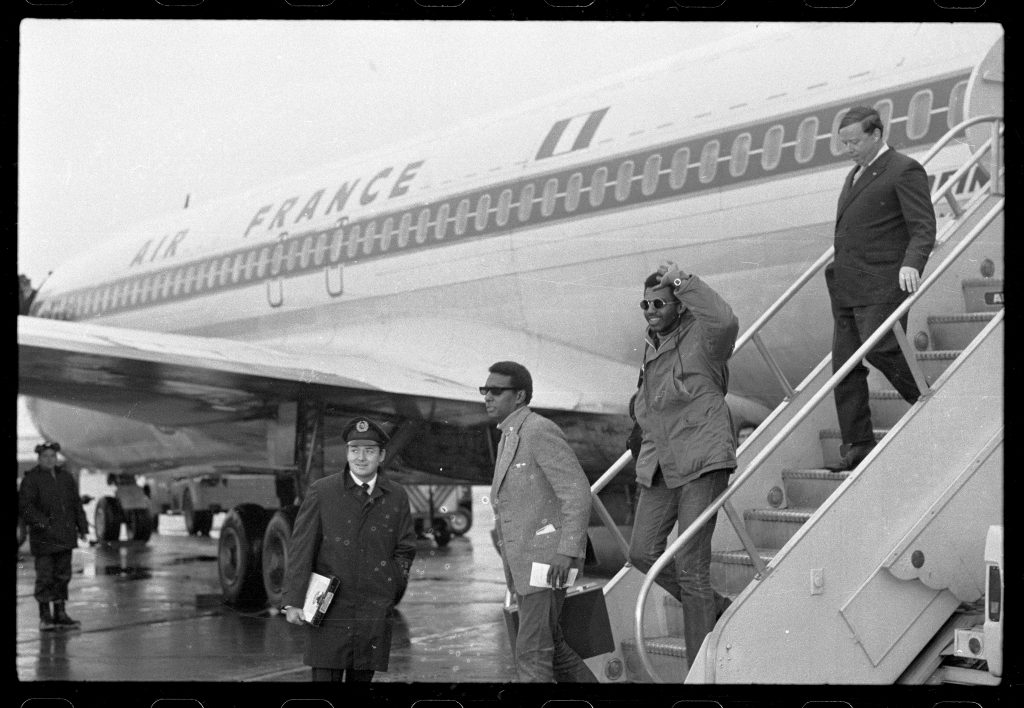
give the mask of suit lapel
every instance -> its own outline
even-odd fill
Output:
[[[889,164],[893,151],[891,147],[866,168],[866,174],[860,175],[858,179],[854,180],[855,167],[848,175],[840,198],[840,203],[837,212],[837,222],[846,208],[865,187],[886,170]]]
[[[492,498],[496,496],[503,480],[516,454],[520,438],[518,431],[525,420],[525,416],[516,426],[506,428],[502,430],[502,436],[499,445],[498,457],[495,464],[495,471],[492,492]]]

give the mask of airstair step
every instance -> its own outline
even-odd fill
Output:
[[[839,472],[826,469],[785,469],[781,474],[785,489],[787,502],[792,506],[815,508],[825,501],[840,485],[849,476],[849,472],[843,471]]]
[[[670,683],[682,683],[688,671],[684,639],[680,636],[646,637],[644,646],[655,670],[662,679]],[[621,646],[626,665],[626,681],[637,683],[649,683],[653,681],[644,669],[637,650],[635,639],[629,638],[622,641]]]
[[[1004,306],[1004,283],[1003,279],[987,278],[962,280],[965,308],[968,313],[997,311]]]
[[[932,385],[953,361],[962,353],[958,350],[936,350],[934,351],[917,352],[916,357],[929,385]]]
[[[837,466],[840,462],[840,448],[842,440],[840,431],[835,429],[824,429],[819,432],[819,439],[823,457],[823,466],[827,468]],[[876,442],[880,441],[888,431],[888,429],[874,429],[874,435]]]
[[[871,412],[872,422],[877,425],[886,428],[894,426],[906,413],[911,407],[896,390],[888,388],[871,390],[869,394],[869,403]]]
[[[802,524],[808,520],[816,509],[807,508],[771,509],[759,509],[747,510],[743,513],[746,527],[757,548],[781,548],[799,529]]]
[[[935,350],[964,350],[995,316],[995,312],[970,312],[970,313],[947,315],[932,315],[927,317],[927,322],[931,340],[931,348]]]
[[[719,551],[713,552],[711,566],[711,584],[718,591],[731,599],[738,595],[754,580],[755,568],[751,559],[743,549],[739,550]],[[758,554],[765,565],[771,561],[777,549],[758,548]]]

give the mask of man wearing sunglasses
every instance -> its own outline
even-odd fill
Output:
[[[646,279],[644,299],[639,303],[648,325],[639,387],[631,404],[640,433],[640,445],[636,460],[636,474],[640,492],[630,544],[630,563],[645,573],[666,548],[666,538],[676,523],[681,534],[726,487],[729,473],[736,467],[735,442],[730,413],[725,401],[728,384],[728,363],[738,334],[738,321],[729,305],[699,277],[682,273],[676,264],[667,261]],[[697,652],[727,601],[714,591],[710,584],[711,540],[715,523],[714,516],[675,556],[675,573],[666,568],[655,581],[682,603],[685,646],[689,666],[693,665]]]
[[[480,388],[488,416],[501,430],[490,497],[495,516],[497,537],[508,588],[517,595],[519,623],[513,644],[518,680],[525,682],[593,682],[597,681],[576,652],[565,641],[559,623],[570,568],[582,569],[590,511],[590,484],[558,425],[528,408],[533,388],[531,373],[517,362],[505,361],[492,364],[485,385]],[[530,584],[534,564],[546,564],[549,569],[539,585]]]

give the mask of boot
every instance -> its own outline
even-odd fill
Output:
[[[40,602],[39,605],[40,620],[39,627],[40,631],[51,631],[57,629],[52,616],[49,602]]]
[[[65,629],[72,629],[80,626],[81,623],[71,618],[66,614],[64,601],[54,601],[54,617],[53,622],[58,628]]]

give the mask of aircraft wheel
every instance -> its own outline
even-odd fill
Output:
[[[119,539],[123,513],[117,499],[109,496],[98,500],[95,508],[94,517],[95,532],[99,541],[111,542]]]
[[[449,517],[449,523],[452,533],[460,536],[465,534],[471,528],[472,522],[472,517],[470,512],[465,508],[460,506]]]
[[[262,556],[262,541],[268,520],[267,511],[256,504],[241,504],[229,512],[221,528],[218,549],[218,574],[225,601],[232,603],[256,603],[266,599],[266,592],[263,583],[261,562]]]
[[[444,519],[438,518],[433,521],[433,534],[436,545],[440,548],[447,546],[451,539],[451,531],[448,522]]]
[[[262,546],[262,579],[268,602],[273,607],[280,607],[284,605],[285,581],[288,562],[288,543],[298,511],[296,507],[292,506],[281,509],[274,513],[269,522],[263,537]]]
[[[182,508],[187,532],[191,535],[209,535],[212,526],[213,514],[210,510],[196,510],[190,492],[187,488],[183,493],[182,504]]]
[[[127,512],[126,525],[129,539],[144,542],[149,540],[152,532],[152,515],[148,509],[132,509]]]

